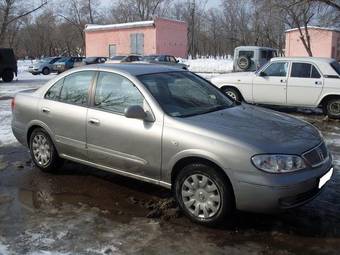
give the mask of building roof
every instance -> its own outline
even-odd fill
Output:
[[[325,27],[311,26],[307,26],[308,29],[313,29],[326,30],[331,31],[340,32],[340,29],[339,28],[329,27]],[[298,30],[298,28],[291,28],[293,29],[289,29],[284,32],[289,32]],[[300,27],[303,29],[304,29],[304,27]]]
[[[85,27],[85,32],[95,31],[106,30],[128,29],[131,28],[151,27],[155,25],[155,20],[157,19],[173,22],[186,23],[183,21],[173,19],[161,18],[157,18],[154,20],[146,21],[141,21],[124,23],[114,24],[105,25],[91,24],[86,24]]]

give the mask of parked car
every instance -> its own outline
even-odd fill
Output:
[[[33,64],[34,65],[29,66],[28,71],[34,75],[41,74],[47,75],[51,73],[53,70],[53,64],[62,58],[60,57],[47,57],[49,58],[44,58],[40,60]]]
[[[240,72],[249,71],[255,71],[261,67],[268,62],[271,58],[279,56],[278,55],[278,51],[275,49],[270,48],[266,47],[250,46],[241,46],[236,48],[235,47],[234,54],[233,71],[236,72],[242,71]]]
[[[322,107],[325,113],[331,118],[340,118],[340,64],[332,59],[326,58],[304,57],[294,57],[290,58],[274,58],[265,66],[256,72],[242,73],[234,73],[222,75],[212,78],[211,82],[235,100],[243,100],[249,103],[300,107]]]
[[[14,54],[13,49],[7,48],[0,48],[0,76],[4,82],[10,82],[14,79],[14,75],[17,76],[17,61]]]
[[[108,60],[107,59],[106,57],[88,57],[83,60],[86,65],[95,64],[99,64],[104,63]]]
[[[188,66],[187,65],[183,63],[179,63],[179,62],[174,56],[166,55],[150,55],[142,57],[141,62],[145,63],[158,64],[166,65],[182,69],[187,70],[188,68]]]
[[[237,105],[209,82],[189,71],[157,65],[140,64],[120,65],[105,65],[87,66],[65,72],[32,93],[17,93],[12,102],[12,129],[16,139],[30,149],[33,162],[44,171],[59,171],[62,158],[173,189],[176,198],[184,213],[195,222],[212,225],[228,219],[235,208],[242,210],[257,212],[270,212],[299,206],[315,198],[333,174],[332,158],[319,131],[309,123],[271,110],[245,104]]]
[[[110,58],[107,62],[108,63],[123,63],[130,62],[139,61],[141,60],[141,56],[139,55],[117,55],[119,56],[114,56]]]
[[[83,60],[85,58],[81,57],[64,57],[62,58],[53,64],[53,70],[57,72],[59,74],[67,70],[84,65]]]

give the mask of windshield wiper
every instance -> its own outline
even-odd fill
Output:
[[[217,111],[221,110],[232,107],[228,105],[218,105],[220,106],[213,107],[203,111],[193,113],[189,114],[182,115],[180,116],[175,116],[177,117],[181,117],[181,118],[185,117],[189,117],[199,115],[208,113]]]

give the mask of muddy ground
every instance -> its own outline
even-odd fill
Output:
[[[44,173],[33,166],[27,149],[15,143],[0,146],[0,254],[159,254],[339,254],[340,244],[340,122],[328,120],[321,114],[315,112],[290,110],[284,109],[285,112],[306,120],[314,124],[321,130],[334,157],[335,171],[332,179],[318,198],[302,207],[280,214],[268,215],[237,212],[230,226],[221,226],[215,229],[208,228],[192,223],[178,211],[169,191],[156,186],[69,162],[64,165],[57,174]],[[261,204],[261,197],[257,200]]]

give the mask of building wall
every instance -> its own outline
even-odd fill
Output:
[[[116,55],[121,55],[130,54],[130,46],[131,48],[130,39],[130,34],[135,33],[144,33],[144,54],[156,54],[156,31],[154,27],[143,27],[139,28],[130,28],[110,30],[90,31],[85,31],[86,55],[87,57],[96,56],[102,56],[109,57],[109,44],[116,44]]]
[[[314,57],[321,57],[336,58],[340,59],[340,56],[337,57],[336,54],[338,48],[340,52],[340,39],[338,40],[340,32],[328,30],[323,29],[309,28],[310,39],[311,43],[311,49]],[[286,39],[285,56],[309,56],[300,38],[299,30],[294,30],[292,31],[286,31]]]
[[[156,33],[156,50],[157,54],[164,54],[175,55],[173,56],[178,57],[187,58],[187,43],[188,45],[187,34],[188,28],[186,23],[173,20],[163,19],[157,18],[155,19]]]

